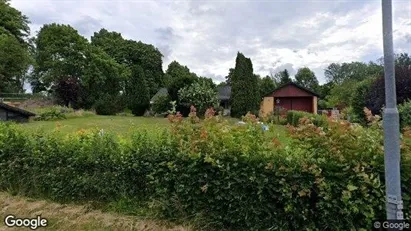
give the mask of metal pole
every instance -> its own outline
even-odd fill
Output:
[[[385,180],[387,201],[386,203],[387,219],[392,220],[403,220],[402,206],[400,172],[400,141],[399,118],[397,107],[394,62],[392,26],[392,0],[382,0],[383,33],[384,63],[385,88],[386,106],[384,110],[383,122],[384,128],[384,150],[385,154],[384,158],[385,164]]]

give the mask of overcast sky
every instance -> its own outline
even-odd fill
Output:
[[[302,0],[276,1],[241,0],[221,1],[179,1],[103,0],[12,0],[11,5],[30,18],[33,36],[43,24],[54,23],[69,24],[78,30],[80,34],[88,38],[101,28],[122,33],[125,38],[156,45],[164,55],[163,62],[164,71],[172,60],[176,60],[199,75],[213,78],[217,82],[224,80],[229,68],[234,67],[237,50],[253,61],[254,72],[263,76],[287,68],[292,76],[298,68],[306,66],[312,69],[321,83],[325,82],[323,70],[331,62],[374,61],[382,56],[382,20],[380,0],[362,0],[340,1],[332,0],[314,1]],[[411,53],[411,0],[393,0],[394,22],[394,51]]]

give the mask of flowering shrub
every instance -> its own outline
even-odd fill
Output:
[[[369,229],[372,219],[385,218],[383,149],[381,128],[365,128],[342,121],[329,121],[326,129],[315,126],[311,120],[303,117],[299,126],[288,126],[292,145],[286,145],[262,130],[257,118],[251,114],[244,116],[245,126],[231,125],[211,108],[207,109],[202,120],[198,118],[197,110],[191,106],[190,117],[185,119],[179,113],[168,115],[171,129],[160,134],[150,136],[144,131],[135,132],[131,138],[119,138],[109,133],[96,130],[82,130],[64,137],[55,135],[29,133],[14,124],[0,123],[0,190],[8,190],[18,193],[62,201],[95,201],[102,205],[125,204],[123,212],[134,213],[143,209],[168,218],[191,218],[203,226],[207,224],[210,229],[249,230],[331,230],[350,230]],[[402,160],[402,172],[405,218],[410,216],[410,189],[406,187],[411,185],[411,154],[404,145]]]

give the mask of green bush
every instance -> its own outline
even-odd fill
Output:
[[[48,107],[50,108],[42,109],[41,111],[34,119],[34,120],[39,121],[50,121],[61,120],[66,119],[66,113],[73,112],[74,110],[69,108],[61,107]]]
[[[101,115],[115,115],[118,111],[119,113],[119,98],[115,96],[112,96],[107,94],[102,96],[95,102],[94,107],[96,114]]]
[[[352,110],[351,121],[357,123],[361,123],[359,124],[366,125],[367,123],[366,116],[364,112],[364,108],[366,107],[366,97],[370,90],[371,85],[372,83],[372,79],[368,79],[357,84],[353,93],[352,101],[351,104]]]
[[[398,108],[400,119],[400,124],[402,128],[404,128],[408,126],[411,126],[411,100],[408,100],[398,106]]]
[[[167,95],[161,95],[156,98],[155,99],[152,105],[152,109],[154,113],[159,114],[167,113],[167,111],[171,109],[171,102],[170,104],[171,98]]]
[[[306,112],[300,111],[289,110],[288,112],[287,110],[287,115],[286,117],[289,124],[294,126],[298,126],[300,119],[304,118],[308,118],[312,120],[313,124],[320,127],[326,127],[328,124],[328,120],[326,115],[322,115],[314,114]]]
[[[254,115],[244,117],[245,125],[231,125],[220,117],[213,116],[214,112],[209,109],[202,121],[192,113],[188,119],[183,119],[180,114],[170,115],[171,129],[163,133],[150,136],[142,131],[135,132],[131,138],[122,138],[106,133],[82,130],[67,136],[59,136],[52,134],[27,132],[16,124],[0,123],[0,189],[31,196],[43,197],[59,201],[78,202],[94,201],[112,207],[121,206],[122,212],[135,213],[145,208],[167,218],[185,218],[190,217],[201,225],[218,230],[366,230],[370,229],[373,220],[385,218],[384,165],[381,130],[366,128],[345,123],[329,122],[329,130],[314,126],[308,119],[302,119],[299,127],[289,127],[292,144],[286,147],[262,130]],[[410,218],[411,189],[405,186],[411,185],[411,148],[402,150],[402,173],[405,217]]]

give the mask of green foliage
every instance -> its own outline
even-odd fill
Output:
[[[120,138],[105,132],[82,130],[64,137],[54,134],[26,132],[18,126],[6,123],[0,123],[0,189],[22,194],[67,202],[82,202],[91,201],[110,206],[123,204],[121,211],[134,213],[148,207],[152,213],[169,218],[181,218],[192,217],[203,227],[207,224],[210,229],[227,230],[329,230],[353,230],[368,229],[374,219],[385,218],[384,161],[381,129],[371,128],[366,129],[343,122],[330,122],[326,129],[317,127],[308,119],[302,119],[298,127],[289,127],[292,143],[286,146],[262,130],[255,116],[248,114],[244,119],[245,125],[231,125],[220,117],[213,116],[214,111],[208,109],[205,120],[199,120],[193,111],[186,121],[179,114],[170,116],[171,131],[151,136],[144,132],[137,132],[129,139]],[[411,149],[403,149],[401,162],[405,217],[410,217],[411,190],[405,186],[411,185]]]
[[[32,77],[32,81],[37,81],[47,88],[53,85],[59,78],[66,77],[73,77],[78,78],[82,76],[84,71],[84,67],[86,63],[86,59],[85,55],[88,44],[87,39],[81,36],[76,29],[68,25],[54,24],[45,24],[40,30],[35,40],[36,49],[35,58],[36,63]]]
[[[27,48],[28,44],[27,39],[30,34],[30,28],[28,24],[30,23],[27,17],[21,13],[21,12],[14,8],[10,5],[9,0],[0,0],[0,35],[9,35],[14,37],[22,46]]]
[[[61,107],[51,107],[43,110],[42,111],[42,112],[38,114],[34,120],[39,121],[50,121],[61,120],[66,119],[66,113],[72,112],[72,109]]]
[[[178,95],[178,91],[183,88],[190,85],[196,81],[197,77],[194,73],[191,73],[188,67],[180,65],[177,61],[174,61],[169,64],[166,72],[166,76],[167,88],[172,100],[174,101],[178,101],[179,103]]]
[[[276,85],[272,78],[268,76],[265,77],[261,79],[262,78],[257,79],[259,80],[259,87],[260,91],[259,93],[261,97],[262,97],[274,91],[276,87]]]
[[[328,66],[324,73],[327,80],[336,84],[339,85],[346,81],[361,81],[371,76],[376,76],[380,75],[383,71],[383,66],[372,62],[368,64],[360,62],[352,62],[350,63],[343,63],[341,64],[337,63],[333,63]]]
[[[225,77],[226,81],[225,82],[226,84],[231,85],[231,80],[234,74],[234,70],[235,70],[234,68],[230,68],[229,70],[229,74]]]
[[[231,93],[231,115],[234,117],[240,117],[250,112],[258,114],[259,107],[261,98],[260,99],[258,84],[258,77],[253,74],[253,68],[252,63],[250,59],[245,57],[242,53],[238,52],[236,60],[236,64],[233,76],[231,78],[231,84],[232,88]]]
[[[120,111],[121,111],[122,108],[119,108],[119,102],[120,97],[111,95],[109,94],[104,94],[95,102],[94,106],[93,106],[95,110],[97,115],[114,115]]]
[[[300,85],[313,91],[317,91],[319,84],[319,83],[314,73],[308,67],[305,67],[298,69],[297,73],[295,76],[296,83]]]
[[[287,69],[284,69],[284,71],[281,71],[277,73],[272,76],[277,86],[285,85],[286,84],[292,82],[292,79],[290,77]]]
[[[31,61],[30,55],[27,48],[20,44],[18,40],[14,37],[10,35],[1,32],[1,25],[0,27],[0,88],[0,92],[11,92],[9,93],[23,92],[23,86],[25,78],[25,74]],[[0,13],[1,16],[1,10]]]
[[[125,40],[120,33],[114,32],[110,32],[103,28],[99,32],[95,32],[91,39],[91,44],[92,44],[102,49],[119,64],[121,64],[130,67],[137,65],[143,69],[149,91],[149,95],[152,96],[156,93],[159,88],[164,86],[164,74],[162,68],[162,54],[157,48],[152,45],[143,43],[141,41],[137,42],[132,40]]]
[[[366,107],[366,97],[370,89],[372,82],[372,80],[365,80],[357,84],[356,88],[352,97],[351,108],[352,106],[352,122],[360,123],[364,125],[366,124],[366,116],[364,112],[364,108]]]
[[[302,118],[307,118],[311,120],[315,126],[323,127],[327,127],[328,123],[328,120],[326,116],[324,115],[313,114],[311,113],[300,111],[288,110],[286,115],[287,121],[290,125],[297,126]]]
[[[399,105],[398,104],[398,109],[400,118],[400,122],[401,128],[410,127],[411,127],[411,99],[410,99]]]
[[[171,102],[170,104],[171,98],[168,96],[170,95],[161,95],[157,97],[156,96],[156,100],[155,98],[154,101],[152,105],[152,109],[154,113],[159,114],[167,113],[171,108]]]
[[[201,115],[205,112],[207,108],[212,107],[216,108],[219,102],[216,90],[212,88],[208,82],[204,81],[197,81],[192,84],[181,89],[178,91],[180,103],[188,106],[192,105],[196,107]]]
[[[358,82],[350,80],[348,80],[339,85],[334,85],[330,91],[330,93],[326,98],[329,105],[329,106],[333,107],[342,108],[349,106],[352,104],[354,92],[356,88]]]
[[[83,76],[80,79],[81,90],[79,107],[89,109],[103,94],[118,95],[120,91],[124,89],[124,82],[131,76],[131,70],[124,65],[118,63],[100,48],[93,46],[88,46],[86,56],[87,57],[86,64]]]
[[[126,92],[128,107],[134,115],[138,116],[142,116],[149,107],[150,101],[149,91],[143,69],[139,66],[132,66],[132,76],[128,81],[126,87]]]
[[[23,86],[26,72],[29,66],[32,62],[30,55],[30,43],[28,42],[28,38],[30,31],[28,18],[19,11],[11,6],[9,1],[2,0],[0,3],[0,84],[0,92],[9,92],[14,93],[19,92],[23,92]]]

